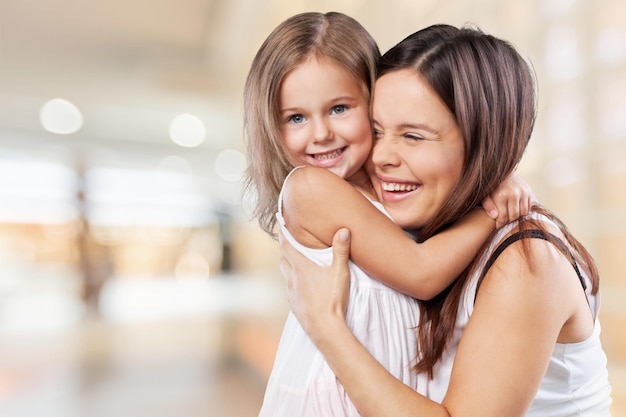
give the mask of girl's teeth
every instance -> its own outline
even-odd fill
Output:
[[[315,154],[314,157],[317,160],[323,160],[332,159],[337,157],[342,154],[342,149],[339,149],[332,152],[323,154]]]

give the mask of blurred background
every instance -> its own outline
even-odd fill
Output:
[[[0,415],[15,417],[55,416],[256,417],[288,307],[278,269],[278,246],[250,220],[250,202],[241,199],[241,173],[245,166],[241,105],[244,80],[257,48],[275,26],[290,15],[304,11],[342,11],[356,18],[373,34],[383,52],[414,30],[433,23],[472,24],[510,41],[534,63],[538,78],[539,114],[533,140],[520,169],[542,203],[555,211],[592,252],[602,273],[602,334],[614,391],[614,416],[626,416],[626,281],[623,277],[626,242],[626,2],[619,0],[446,0],[317,0],[0,0]]]

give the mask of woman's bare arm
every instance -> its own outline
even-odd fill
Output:
[[[333,241],[333,262],[330,267],[320,266],[313,263],[295,249],[279,233],[279,241],[283,255],[280,265],[281,271],[287,282],[288,295],[292,310],[303,328],[323,354],[327,362],[346,390],[352,401],[364,417],[403,417],[424,415],[429,417],[448,416],[447,412],[438,404],[422,396],[390,374],[363,346],[354,336],[347,326],[344,316],[349,292],[350,273],[347,264],[350,248],[349,240],[340,240],[341,229]],[[420,410],[425,414],[417,414],[414,410]]]
[[[587,339],[593,330],[593,320],[581,284],[570,262],[552,243],[539,239],[526,240],[529,252],[525,253],[521,242],[514,243],[500,255],[483,280],[475,302],[474,309],[457,350],[449,387],[443,403],[453,416],[525,416],[545,373],[556,342],[577,342]],[[576,327],[575,331],[567,331],[572,327]]]
[[[363,417],[408,416],[479,416],[483,417],[522,416],[526,413],[544,374],[552,350],[565,325],[575,314],[575,309],[587,306],[579,283],[567,259],[549,243],[534,239],[529,245],[534,267],[529,269],[527,257],[515,243],[500,256],[483,282],[475,307],[458,349],[448,392],[441,405],[415,392],[388,373],[366,350],[352,334],[345,322],[344,315],[349,279],[347,267],[348,244],[336,239],[334,243],[334,261],[330,267],[321,267],[313,264],[281,239],[281,271],[287,280],[292,310],[305,330],[320,350]]]

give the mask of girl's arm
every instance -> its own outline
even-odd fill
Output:
[[[352,258],[365,272],[392,287],[415,298],[427,300],[440,293],[467,267],[495,226],[495,222],[481,209],[476,209],[447,230],[419,244],[409,237],[394,223],[377,209],[354,187],[328,170],[315,167],[305,167],[297,170],[290,175],[284,186],[282,211],[290,232],[299,242],[309,247],[322,248],[330,246],[334,232],[341,227],[350,228],[352,235]]]
[[[488,214],[492,218],[496,220],[496,227],[498,228],[527,214],[533,205],[537,204],[537,200],[531,188],[519,175],[514,172],[506,178],[492,194],[482,201],[482,207]]]
[[[312,263],[281,239],[281,270],[287,281],[289,301],[299,322],[320,350],[363,417],[442,416],[462,417],[467,416],[496,417],[525,415],[545,372],[555,342],[584,340],[592,329],[587,329],[572,340],[563,330],[576,314],[585,315],[589,325],[593,325],[579,281],[565,257],[549,243],[535,238],[530,243],[531,268],[520,244],[516,243],[502,253],[483,281],[473,314],[460,342],[455,360],[448,392],[441,405],[414,391],[392,376],[367,351],[353,335],[347,326],[344,318],[349,282],[347,263],[350,242],[336,238],[333,244],[334,259],[331,267],[322,267]]]

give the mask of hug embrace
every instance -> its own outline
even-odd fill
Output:
[[[609,416],[611,400],[604,353],[599,338],[599,276],[592,257],[555,215],[537,204],[531,190],[514,172],[532,135],[536,107],[535,86],[530,66],[509,43],[474,28],[434,25],[413,33],[381,56],[373,39],[354,19],[339,13],[305,13],[286,20],[269,35],[254,59],[245,87],[245,123],[249,153],[247,187],[257,195],[256,217],[266,232],[278,235],[283,255],[281,265],[292,309],[286,322],[260,416]]]

